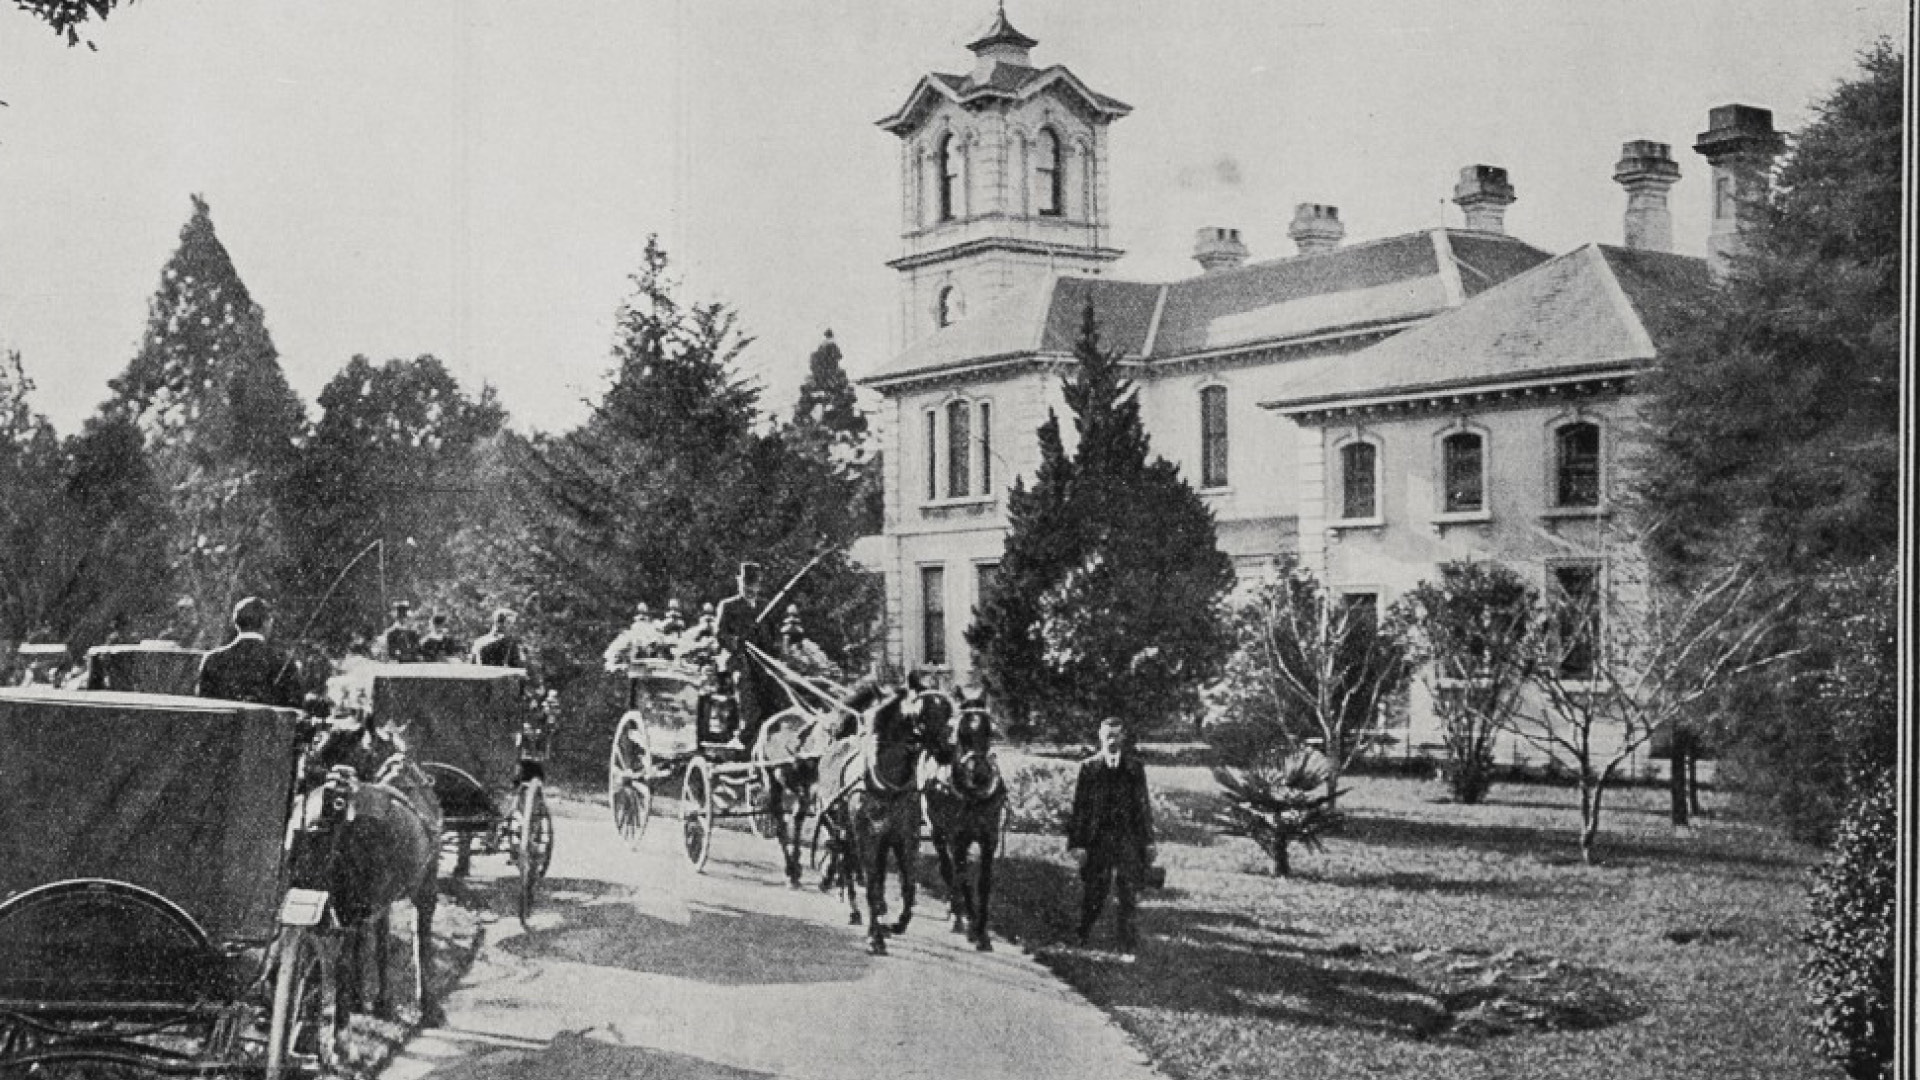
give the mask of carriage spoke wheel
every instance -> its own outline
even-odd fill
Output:
[[[514,813],[517,825],[515,858],[519,875],[517,914],[524,925],[531,916],[538,883],[545,877],[552,856],[554,829],[541,781],[532,778],[521,787]]]
[[[609,759],[609,804],[617,831],[630,847],[637,851],[651,814],[652,802],[651,782],[653,763],[645,741],[644,719],[638,712],[631,712],[622,718],[616,730]]]
[[[318,935],[304,928],[290,928],[285,930],[275,979],[267,1049],[266,1079],[279,1080],[292,1075],[320,1076],[333,1071],[340,1027],[333,953]]]
[[[685,853],[696,872],[703,871],[710,857],[713,835],[715,791],[711,766],[704,758],[696,757],[688,768],[682,786],[680,812]]]

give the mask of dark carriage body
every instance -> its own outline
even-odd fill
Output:
[[[229,702],[155,695],[23,688],[0,691],[0,1073],[24,1060],[117,1059],[162,1072],[223,1072],[260,1004],[260,988],[288,882],[284,849],[301,744],[297,717],[287,711]]]
[[[401,726],[401,739],[432,776],[448,832],[479,832],[493,828],[505,812],[496,802],[510,792],[518,778],[520,755],[516,741],[529,714],[525,694],[526,673],[522,669],[451,663],[369,664],[343,675],[347,690],[368,708],[377,724]]]

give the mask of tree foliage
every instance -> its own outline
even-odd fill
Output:
[[[464,570],[452,542],[464,527],[495,523],[500,512],[496,496],[475,484],[476,456],[500,431],[506,417],[490,385],[469,397],[438,359],[430,355],[378,364],[357,355],[323,388],[318,400],[320,416],[300,452],[286,504],[291,564],[288,589],[311,624],[308,637],[336,648],[381,629],[389,599],[418,600]],[[357,554],[378,540],[379,556],[340,578]],[[338,577],[332,597],[321,603]]]
[[[845,486],[858,511],[858,528],[862,535],[878,533],[883,526],[882,461],[865,414],[843,366],[843,354],[830,329],[809,358],[809,373],[799,392],[788,431],[797,452],[831,467],[839,486]]]
[[[1252,838],[1271,859],[1275,876],[1290,876],[1293,844],[1315,852],[1321,850],[1323,837],[1338,829],[1344,819],[1334,805],[1343,791],[1329,785],[1329,763],[1324,756],[1307,749],[1263,754],[1247,767],[1217,767],[1211,773],[1226,803],[1214,821],[1227,834]]]
[[[1404,597],[1422,640],[1422,677],[1442,727],[1447,756],[1443,775],[1456,800],[1469,804],[1481,802],[1492,782],[1494,741],[1520,707],[1539,658],[1539,601],[1535,590],[1511,568],[1489,562],[1451,562],[1440,566],[1438,579],[1423,582]]]
[[[1069,457],[1052,414],[1039,431],[1041,462],[1030,490],[1022,477],[1009,494],[1009,533],[997,576],[966,635],[977,654],[988,690],[1020,721],[1038,719],[1055,736],[1088,739],[1102,716],[1119,716],[1142,728],[1195,710],[1199,688],[1217,675],[1229,645],[1214,608],[1233,582],[1232,562],[1218,549],[1213,516],[1171,462],[1152,457],[1131,382],[1122,378],[1118,356],[1101,349],[1090,304],[1063,392],[1079,437],[1075,452]]]
[[[1892,607],[1896,591],[1859,592],[1853,570],[1892,558],[1898,530],[1903,103],[1903,59],[1884,40],[1862,55],[1859,70],[1816,106],[1812,121],[1793,139],[1766,206],[1756,208],[1750,252],[1647,379],[1650,444],[1641,496],[1652,548],[1663,577],[1685,587],[1738,565],[1802,597],[1780,626],[1778,648],[1800,651],[1766,683],[1752,682],[1705,703],[1691,719],[1719,745],[1723,776],[1738,783],[1744,797],[1811,840],[1829,836],[1842,805],[1851,735],[1814,693],[1814,679],[1843,659],[1826,627],[1848,603]]]
[[[81,27],[91,21],[104,21],[114,9],[120,6],[123,0],[13,0],[14,6],[46,24],[56,33],[65,37],[69,47],[82,42]]]
[[[796,451],[790,431],[768,428],[758,410],[758,392],[738,373],[737,360],[750,341],[738,331],[735,311],[720,303],[682,303],[664,250],[650,241],[629,300],[619,312],[611,383],[585,423],[570,432],[533,439],[518,466],[516,489],[527,532],[526,588],[539,597],[533,620],[584,665],[628,622],[635,601],[646,600],[658,611],[670,598],[697,606],[730,594],[738,562],[759,561],[776,587],[816,557],[820,560],[791,593],[811,634],[833,653],[846,643],[832,638],[834,626],[870,627],[874,608],[856,616],[846,610],[850,597],[873,597],[872,585],[849,565],[846,548],[858,533],[856,508],[837,485],[832,465]]]
[[[1855,1080],[1876,1080],[1893,1075],[1897,1018],[1895,949],[1899,816],[1893,774],[1881,773],[1856,796],[1842,820],[1832,854],[1818,870],[1811,897],[1811,922],[1806,936],[1810,948],[1808,997],[1817,1011],[1816,1032],[1821,1049]]]
[[[162,271],[139,352],[114,381],[102,416],[136,425],[145,438],[159,481],[169,492],[172,515],[170,573],[179,592],[193,599],[202,619],[201,636],[208,641],[224,638],[227,613],[242,595],[278,593],[285,566],[279,499],[286,494],[305,420],[304,408],[284,377],[263,316],[214,230],[207,202],[197,195],[178,245]]]

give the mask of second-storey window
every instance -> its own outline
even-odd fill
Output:
[[[1442,467],[1444,490],[1443,510],[1448,513],[1464,513],[1485,510],[1484,473],[1484,441],[1480,435],[1472,432],[1457,432],[1442,439]]]
[[[971,494],[970,479],[970,461],[973,451],[970,417],[970,403],[963,400],[949,402],[946,408],[947,424],[947,454],[948,458],[946,494],[950,498],[962,498]]]
[[[1596,423],[1582,421],[1560,427],[1554,432],[1555,455],[1555,505],[1561,507],[1599,507],[1601,492],[1601,431]]]
[[[1226,487],[1228,483],[1228,439],[1227,394],[1225,386],[1210,386],[1200,391],[1202,447],[1202,488]]]
[[[1341,448],[1340,455],[1342,494],[1341,518],[1350,519],[1370,519],[1378,516],[1377,480],[1377,449],[1374,444],[1366,442],[1352,442]]]
[[[977,439],[979,450],[979,494],[991,494],[993,475],[992,465],[993,459],[992,428],[992,407],[990,402],[981,402],[978,406],[978,426]]]
[[[939,497],[938,480],[938,414],[930,409],[925,414],[925,452],[926,474],[925,497],[929,502]]]

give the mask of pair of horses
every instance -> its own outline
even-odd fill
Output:
[[[794,763],[774,779],[774,807],[790,884],[799,884],[799,831],[809,803],[820,806],[814,841],[827,837],[823,890],[839,887],[849,906],[849,922],[860,924],[859,891],[864,884],[869,951],[884,956],[887,935],[903,933],[911,921],[916,892],[914,871],[923,819],[928,823],[943,882],[949,893],[953,932],[966,934],[978,950],[991,950],[987,911],[1006,795],[991,756],[992,725],[984,703],[977,699],[954,700],[941,692],[912,685],[889,689],[869,682],[856,689],[817,756],[802,745],[786,747]],[[895,922],[886,923],[885,885],[890,869],[900,881],[901,913]],[[975,852],[978,856],[978,873],[967,874]],[[776,727],[771,741],[783,739]]]

